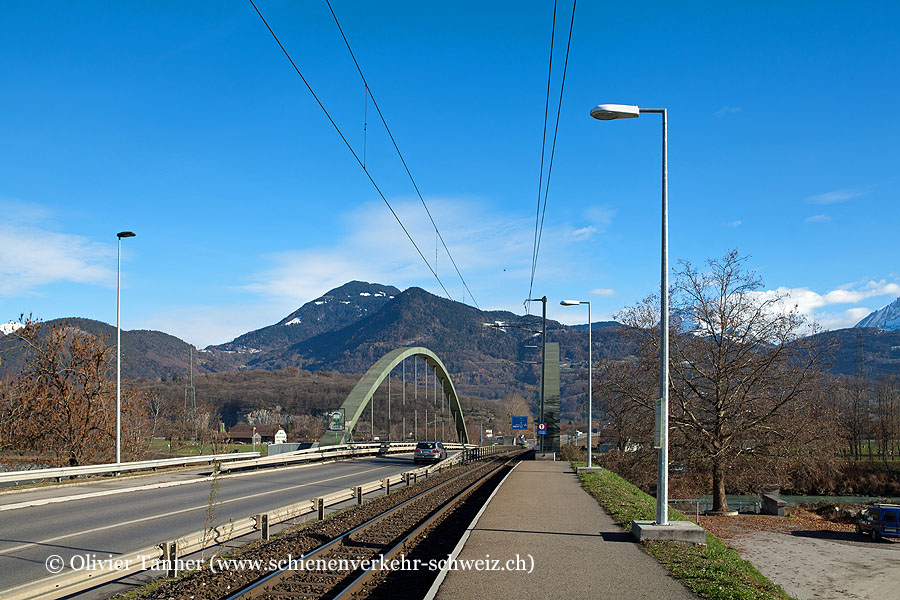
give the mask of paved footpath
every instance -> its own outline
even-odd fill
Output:
[[[630,600],[635,599],[696,600],[696,596],[669,575],[657,561],[645,553],[581,486],[568,462],[523,461],[508,477],[482,515],[457,560],[499,559],[502,564],[518,555],[530,563],[527,555],[532,555],[534,562],[533,572],[507,571],[450,571],[438,591],[437,600],[467,600],[507,598],[532,600],[569,598]]]

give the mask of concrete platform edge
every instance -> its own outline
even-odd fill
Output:
[[[521,462],[517,462],[504,477],[493,491],[467,528],[461,539],[454,548],[449,558],[448,563],[440,572],[422,600],[434,600],[441,586],[449,571],[449,563],[456,559],[463,549],[471,533],[495,496],[507,479]]]

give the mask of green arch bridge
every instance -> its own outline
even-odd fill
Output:
[[[344,430],[338,431],[327,430],[319,440],[319,446],[325,446],[347,443],[355,426],[360,419],[364,410],[381,384],[397,366],[410,357],[422,358],[426,364],[433,372],[444,394],[448,401],[452,425],[456,430],[458,443],[469,443],[458,394],[444,364],[435,353],[424,347],[409,347],[394,350],[385,355],[373,365],[354,387],[341,407],[345,416]]]

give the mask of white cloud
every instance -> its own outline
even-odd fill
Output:
[[[772,300],[778,296],[785,296],[782,305],[786,307],[796,306],[799,312],[813,319],[826,329],[833,329],[851,327],[873,310],[869,308],[857,307],[836,311],[828,307],[844,304],[857,304],[871,298],[882,296],[900,296],[900,285],[882,280],[846,284],[822,294],[818,293],[807,288],[791,288],[783,287],[758,293],[762,299]]]
[[[249,276],[243,289],[283,305],[285,314],[330,289],[353,279],[391,284],[401,288],[419,286],[442,296],[444,292],[383,203],[367,203],[343,215],[341,230],[334,233],[332,245],[267,255],[261,257],[269,266]],[[497,308],[511,304],[521,306],[521,300],[527,293],[531,272],[534,226],[532,218],[510,219],[507,214],[493,213],[485,203],[467,199],[431,198],[427,202],[459,269],[482,308]],[[578,250],[582,245],[570,228],[544,226],[535,282],[575,277],[585,269]],[[433,267],[435,258],[435,235],[434,230],[418,199],[392,200],[392,205]],[[463,300],[463,285],[441,245],[438,252],[437,272],[453,299]],[[601,209],[593,213],[593,218],[610,220],[613,212]],[[470,293],[465,293],[467,302],[471,302]]]
[[[578,240],[585,240],[589,239],[592,235],[598,231],[596,227],[592,226],[588,226],[572,231],[571,236]]]
[[[737,113],[742,112],[743,108],[735,106],[730,106],[726,105],[719,109],[715,114],[717,117],[721,118],[729,114],[733,114]]]
[[[728,223],[729,226],[734,228],[739,227],[742,223],[742,221],[740,220],[734,220]]]
[[[808,197],[807,202],[814,204],[833,204],[840,203],[862,196],[864,192],[857,189],[841,189]]]
[[[820,214],[805,218],[804,222],[809,223],[822,223],[831,221],[832,218],[830,216]]]
[[[603,297],[610,297],[615,294],[615,290],[608,288],[599,288],[591,291],[591,294],[597,295]]]
[[[611,226],[616,213],[615,209],[605,206],[594,206],[586,210],[585,214],[585,218],[600,231],[604,231]]]
[[[115,264],[115,246],[99,244],[81,236],[57,232],[40,226],[41,213],[36,209],[29,214],[13,213],[12,220],[7,219],[7,223],[0,225],[0,279],[4,283],[0,288],[0,295],[11,296],[35,293],[41,286],[57,282],[114,285],[115,271],[108,266]]]

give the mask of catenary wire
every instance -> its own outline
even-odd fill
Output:
[[[549,55],[548,67],[547,88],[545,103],[545,110],[542,141],[542,147],[539,180],[539,187],[537,197],[537,201],[531,272],[528,295],[528,299],[532,296],[533,286],[537,262],[538,236],[541,208],[541,194],[543,186],[543,172],[544,164],[547,126],[549,111],[549,104],[555,35],[555,29],[557,9],[557,0],[554,0],[554,5],[552,21],[550,50]],[[526,302],[526,314],[529,308]]]
[[[434,228],[441,243],[452,263],[464,287],[469,294],[476,308],[480,308],[459,269],[439,229],[402,153],[370,88],[334,10],[329,0],[325,0],[352,59],[367,90],[368,97],[372,99],[373,104],[396,151],[420,200]]]
[[[577,0],[573,0],[573,6],[563,71],[560,90],[558,107],[548,168],[546,185],[544,187],[544,193],[543,208],[535,253],[535,268],[536,266],[537,254],[539,253],[542,236],[542,232],[546,210],[554,157],[557,139],[558,129],[566,77],[567,67],[575,17],[575,13]]]
[[[376,191],[382,199],[412,244],[447,296],[452,300],[450,294],[425,256],[373,178],[358,155],[353,149],[343,133],[312,88],[265,18],[256,5],[253,0],[248,0],[305,85],[345,144],[372,184]]]

